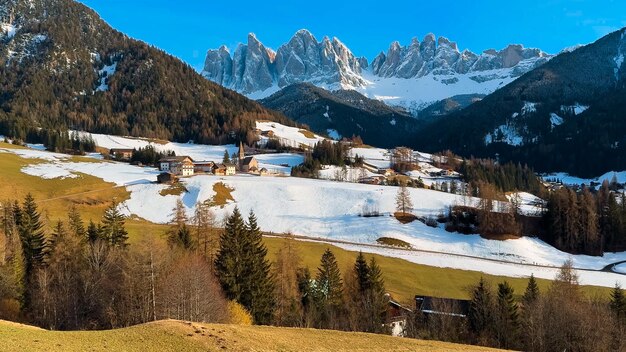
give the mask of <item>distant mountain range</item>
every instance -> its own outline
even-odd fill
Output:
[[[328,90],[349,89],[355,90],[368,97],[383,101],[392,106],[399,106],[415,114],[432,103],[459,95],[477,94],[486,95],[503,86],[523,74],[548,61],[552,56],[538,49],[530,49],[517,45],[510,45],[499,51],[492,49],[476,54],[468,50],[459,51],[457,44],[444,37],[437,38],[432,34],[427,34],[421,42],[415,37],[408,46],[401,46],[397,41],[391,44],[386,54],[382,52],[370,63],[363,57],[357,57],[338,39],[325,37],[319,42],[308,30],[300,30],[287,42],[274,51],[266,47],[252,33],[248,37],[247,44],[240,44],[232,56],[226,47],[208,51],[202,75],[208,79],[255,99],[264,98],[291,84],[307,82]]]

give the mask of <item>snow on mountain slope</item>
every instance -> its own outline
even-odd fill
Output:
[[[288,43],[280,46],[276,53],[265,47],[253,34],[249,34],[247,44],[240,44],[232,57],[224,45],[217,50],[208,50],[202,75],[208,79],[244,94],[253,99],[262,99],[291,84],[307,82],[328,90],[354,89],[371,98],[379,99],[390,105],[401,106],[414,113],[436,101],[463,94],[488,94],[534,68],[548,61],[551,56],[538,49],[531,49],[518,45],[510,45],[500,51],[489,49],[480,54],[475,54],[467,50],[459,51],[457,44],[444,37],[437,38],[432,34],[427,34],[421,42],[414,37],[410,45],[402,46],[397,42],[392,43],[387,52],[382,52],[370,63],[364,58],[358,58],[342,43],[336,38],[325,37],[319,42],[308,30],[299,30]]]

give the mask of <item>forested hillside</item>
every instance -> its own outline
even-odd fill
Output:
[[[562,53],[543,65],[527,73],[511,83],[464,109],[439,119],[419,132],[414,140],[414,146],[426,151],[436,151],[448,148],[465,156],[495,157],[498,153],[500,160],[527,163],[539,172],[565,171],[583,177],[593,177],[611,170],[626,168],[626,126],[624,117],[626,72],[623,68],[623,53],[626,49],[623,29],[599,39],[595,42],[572,51]]]
[[[280,114],[267,110],[251,100],[204,79],[188,65],[158,49],[131,38],[111,28],[92,10],[71,0],[0,0],[0,20],[3,30],[0,35],[0,133],[24,139],[33,128],[65,129],[70,128],[105,133],[159,138],[178,141],[192,140],[204,143],[222,143],[234,138],[245,138],[257,119],[268,119],[290,124],[289,120]]]

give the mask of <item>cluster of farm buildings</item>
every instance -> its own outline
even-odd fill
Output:
[[[188,177],[197,174],[212,174],[218,176],[230,176],[238,173],[244,173],[260,175],[266,175],[270,173],[266,168],[260,168],[258,160],[253,156],[246,156],[243,144],[240,144],[237,158],[232,163],[228,163],[209,161],[197,161],[188,156],[169,156],[161,158],[157,165],[161,173],[158,177],[158,182],[169,182],[173,181],[178,177]],[[110,154],[121,160],[130,160],[132,157],[133,149],[111,149]]]

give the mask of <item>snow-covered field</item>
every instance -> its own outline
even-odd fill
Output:
[[[234,202],[213,210],[220,217],[226,217],[237,205],[244,214],[252,210],[257,214],[262,230],[278,233],[287,232],[324,239],[349,241],[355,244],[337,244],[341,247],[407,259],[412,262],[436,266],[480,271],[492,274],[510,276],[527,276],[533,273],[538,277],[553,278],[556,268],[544,268],[531,265],[558,266],[571,257],[576,268],[600,269],[607,265],[626,259],[626,253],[609,253],[602,257],[571,255],[560,251],[533,237],[502,241],[486,240],[477,235],[462,235],[445,231],[442,225],[436,228],[429,227],[418,221],[403,225],[389,215],[395,210],[396,187],[378,186],[288,177],[277,178],[242,175],[223,177],[199,175],[182,179],[188,191],[181,196],[189,216],[193,213],[195,205],[214,196],[213,185],[217,182],[222,182],[233,188]],[[114,162],[76,162],[63,155],[38,150],[6,148],[0,151],[14,153],[27,158],[37,158],[43,161],[23,168],[24,173],[45,178],[62,177],[79,177],[77,173],[85,173],[127,188],[131,198],[120,206],[127,215],[133,214],[156,223],[168,222],[169,214],[179,196],[160,196],[159,191],[168,186],[152,183],[158,173],[157,169]],[[452,194],[422,189],[409,189],[417,216],[435,216],[451,205],[477,201]],[[617,280],[626,286],[626,276],[612,273],[579,270],[582,283],[606,286],[613,286]],[[411,244],[415,249],[438,252],[409,251],[359,245],[376,243],[379,237],[393,237]],[[379,210],[384,216],[367,218],[358,216],[367,208]],[[522,201],[529,204],[534,200],[531,196],[521,195]],[[287,162],[297,162],[294,158]]]
[[[617,178],[617,182],[622,183],[626,183],[626,171],[617,172],[615,171],[610,171],[600,176],[595,178],[585,179],[581,178],[564,173],[555,173],[542,175],[543,180],[553,179],[557,179],[568,185],[577,185],[584,184],[588,185],[592,182],[601,183],[606,180],[610,182],[614,176]]]
[[[274,137],[279,139],[283,145],[288,145],[294,147],[298,147],[301,145],[312,147],[317,143],[325,139],[326,138],[313,134],[313,138],[307,137],[300,128],[286,126],[275,122],[261,122],[257,121],[256,124],[257,129],[264,131],[272,131]],[[269,137],[261,136],[261,144]]]

